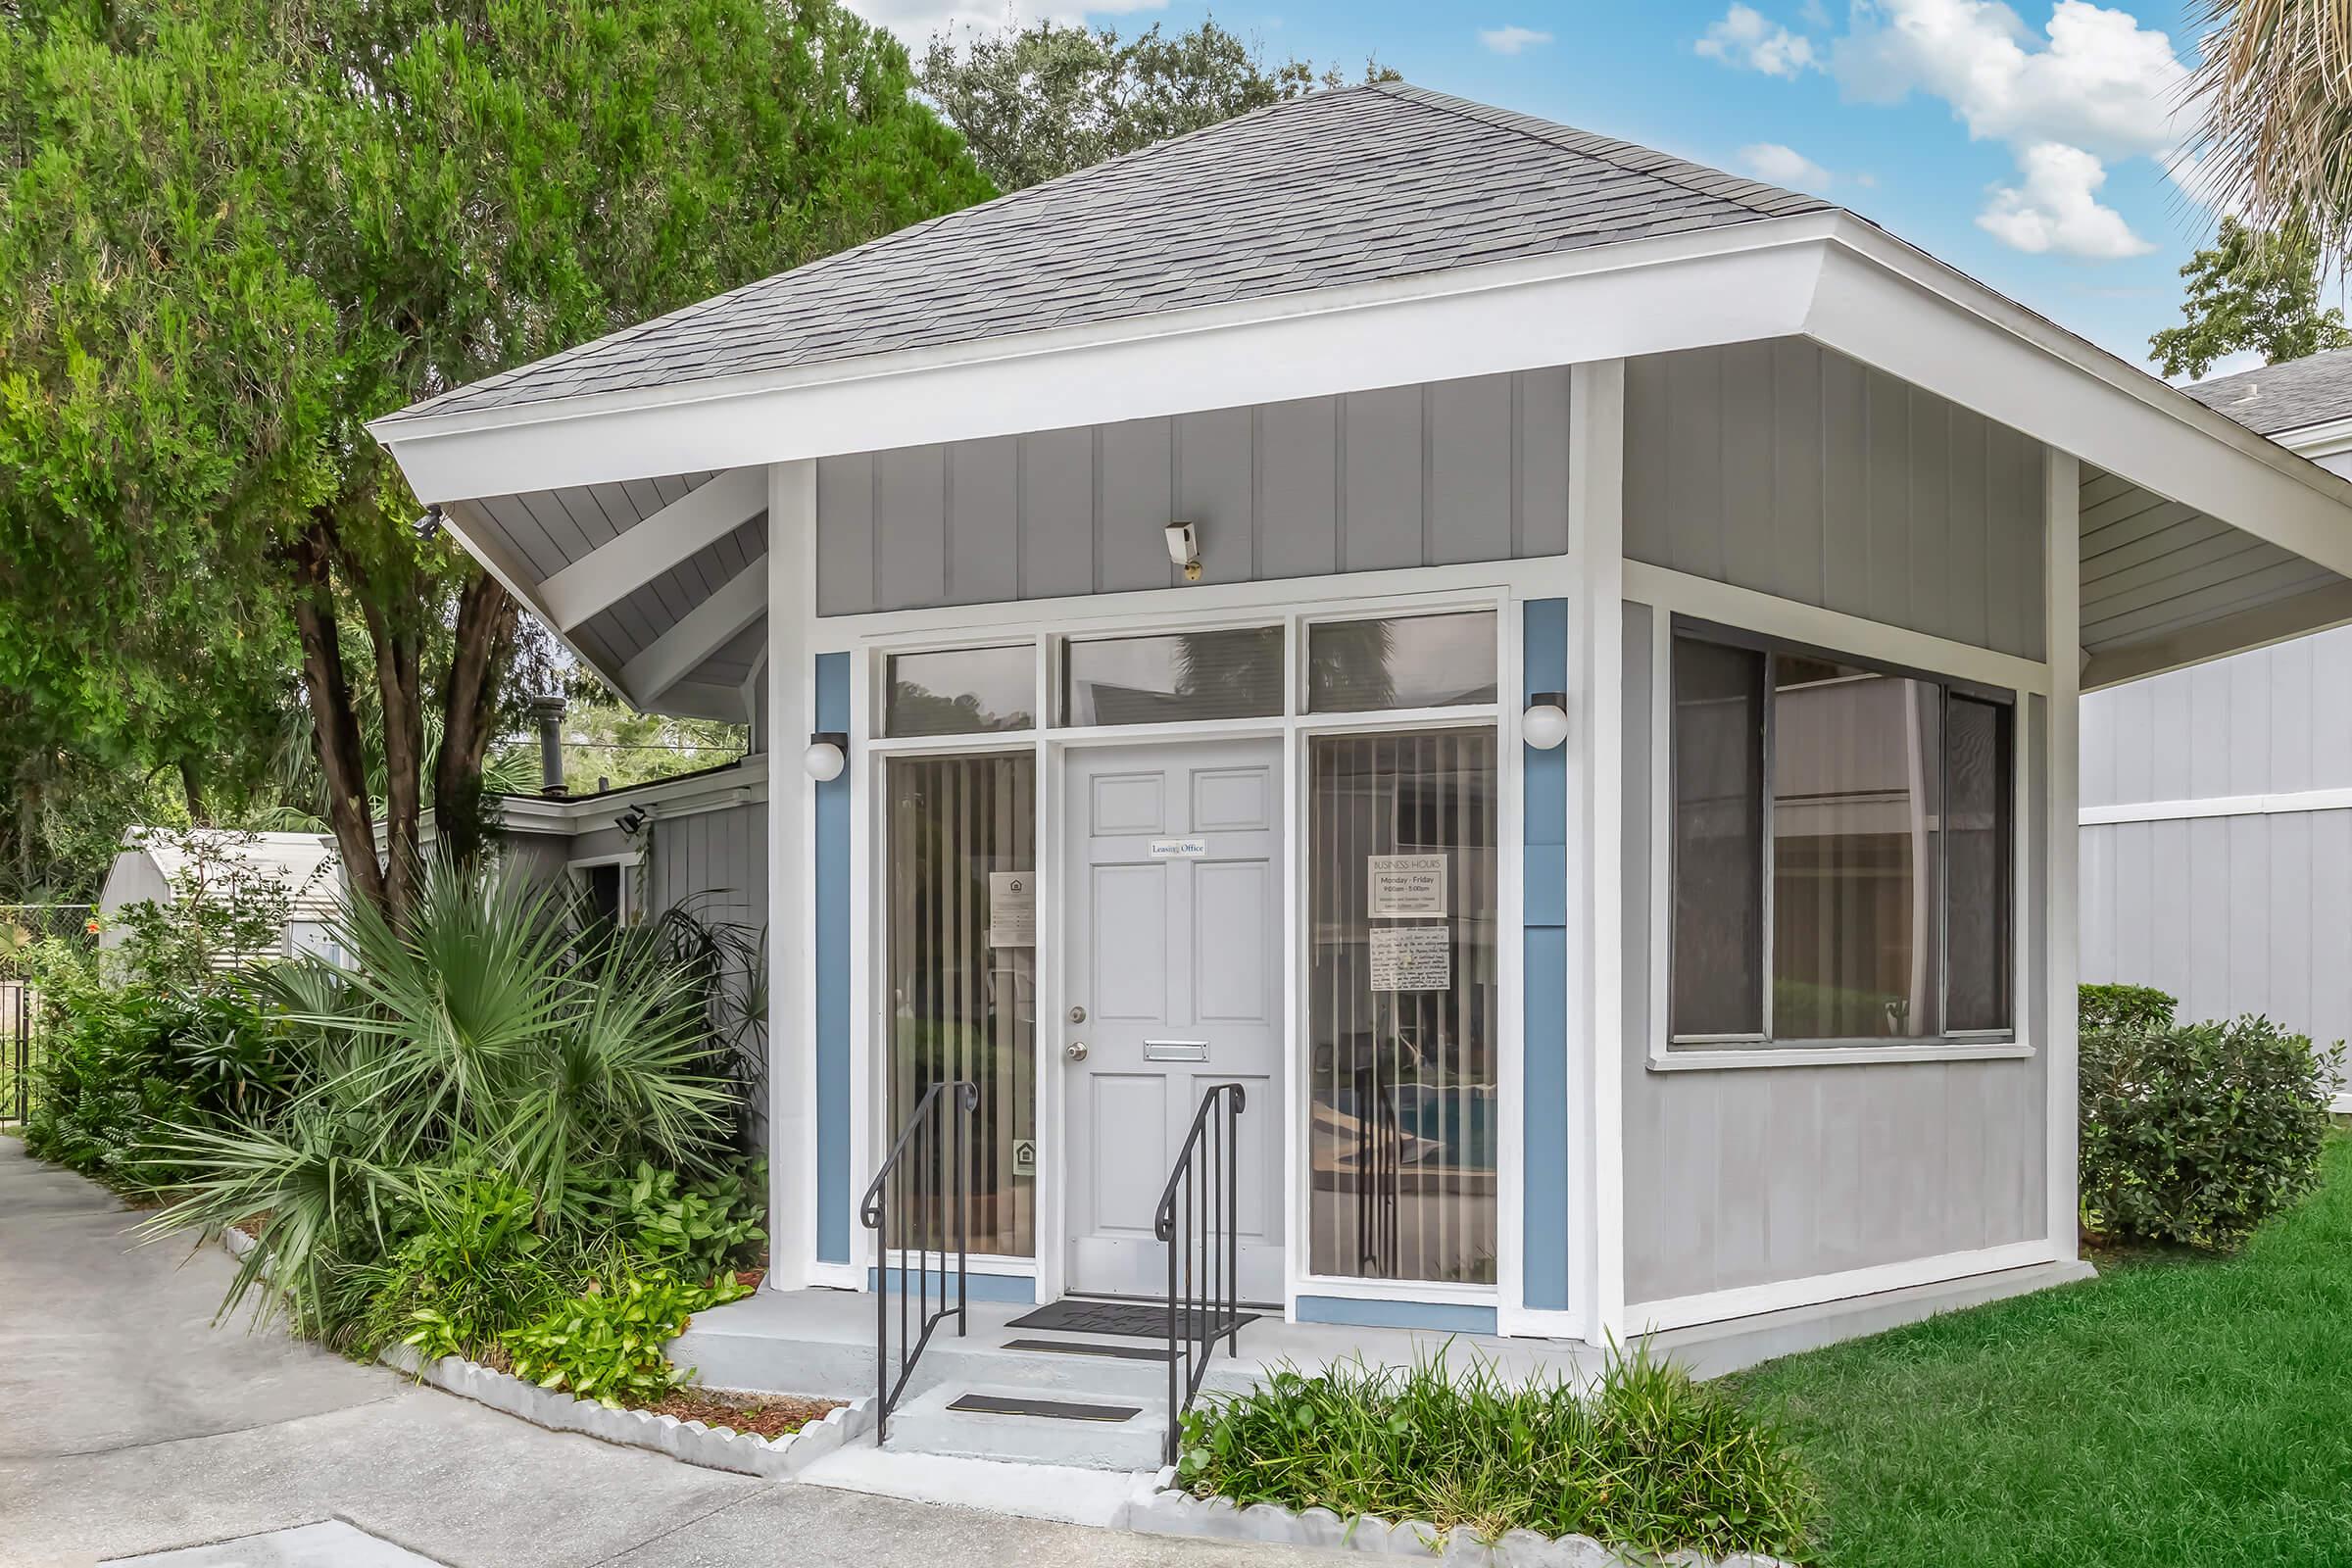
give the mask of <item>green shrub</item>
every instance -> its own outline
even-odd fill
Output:
[[[657,1402],[693,1375],[667,1362],[662,1348],[687,1327],[693,1313],[749,1294],[729,1277],[706,1288],[657,1269],[640,1274],[625,1272],[503,1336],[514,1376],[612,1406]]]
[[[2316,1052],[2308,1037],[2290,1034],[2261,1016],[2188,1026],[2151,1022],[2151,1004],[2125,1013],[2134,1021],[2084,1032],[2080,1045],[2080,1199],[2084,1225],[2112,1237],[2228,1249],[2316,1186],[2341,1047]]]
[[[2079,986],[2079,1028],[2083,1034],[2119,1028],[2164,1028],[2174,1023],[2179,1004],[2177,999],[2155,988],[2121,984],[2103,984]]]
[[[591,1212],[601,1214],[613,1227],[621,1243],[646,1261],[692,1279],[704,1279],[752,1259],[766,1237],[760,1223],[764,1215],[765,1160],[759,1160],[699,1181],[641,1160],[630,1178],[591,1185],[586,1194]]]
[[[232,1282],[227,1308],[258,1289],[271,1307],[293,1306],[303,1329],[339,1345],[368,1330],[352,1318],[397,1283],[370,1268],[406,1240],[432,1191],[461,1171],[496,1169],[521,1189],[541,1212],[535,1225],[584,1254],[612,1228],[584,1215],[590,1191],[630,1178],[640,1165],[710,1175],[726,1161],[735,1092],[714,1073],[703,975],[650,945],[608,945],[594,965],[577,961],[584,938],[559,900],[520,881],[432,863],[407,924],[397,929],[363,902],[336,922],[337,944],[355,959],[348,968],[304,961],[273,965],[263,978],[303,1065],[296,1094],[275,1113],[226,1126],[179,1124],[159,1141],[181,1199],[146,1226],[149,1235],[219,1229],[265,1211],[271,1217]],[[730,1199],[728,1214],[700,1245],[739,1243],[743,1214]],[[450,1326],[450,1337],[480,1336],[489,1317]]]
[[[1718,1555],[1740,1551],[1800,1555],[1817,1506],[1815,1489],[1778,1429],[1743,1412],[1729,1395],[1643,1350],[1610,1355],[1597,1386],[1588,1395],[1562,1384],[1512,1387],[1483,1362],[1454,1374],[1442,1356],[1404,1371],[1344,1364],[1310,1376],[1283,1369],[1250,1394],[1211,1395],[1185,1417],[1178,1483],[1196,1494],[1299,1509],[1323,1506],[1342,1515],[1425,1519],[1442,1531],[1464,1529],[1486,1542],[1521,1527],[1553,1537],[1576,1533],[1656,1553],[1688,1546]]]
[[[398,1341],[429,1359],[455,1354],[478,1360],[496,1347],[503,1333],[539,1316],[594,1279],[611,1258],[586,1256],[573,1236],[559,1232],[555,1240],[541,1232],[541,1208],[526,1189],[500,1173],[466,1171],[427,1181],[421,1201],[400,1226],[407,1233],[382,1260],[359,1267],[366,1301],[352,1337],[355,1348],[370,1350]]]
[[[25,1128],[28,1152],[130,1192],[149,1189],[169,1176],[151,1141],[161,1128],[175,1124],[216,1124],[229,1117],[266,1111],[283,1101],[290,1079],[277,1031],[241,989],[227,986],[208,993],[51,983],[47,994],[48,1029],[33,1071],[32,1109]]]

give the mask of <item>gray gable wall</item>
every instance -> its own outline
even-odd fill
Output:
[[[2037,442],[1944,400],[1803,339],[1780,339],[1638,358],[1626,363],[1625,551],[1631,559],[2027,659],[2041,660],[2045,634],[2042,453]]]
[[[817,475],[818,613],[839,614],[1172,587],[1183,581],[1164,550],[1162,529],[1176,519],[1198,525],[1205,583],[1224,583],[1541,556],[1567,550],[1569,372],[1564,368],[1481,377],[1159,418],[818,460]]]

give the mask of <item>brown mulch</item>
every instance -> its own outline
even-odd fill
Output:
[[[771,1439],[794,1434],[842,1405],[843,1401],[773,1395],[740,1394],[701,1389],[681,1389],[658,1403],[640,1407],[683,1421],[701,1421],[705,1426]]]

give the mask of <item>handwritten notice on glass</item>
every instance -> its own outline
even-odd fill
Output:
[[[1449,990],[1451,985],[1451,935],[1449,926],[1421,924],[1371,928],[1369,932],[1370,990],[1378,992],[1422,992]]]
[[[1036,908],[1033,872],[990,872],[987,942],[991,948],[1034,947],[1036,940]]]
[[[1443,853],[1411,855],[1375,855],[1367,858],[1368,913],[1371,918],[1443,916],[1447,915],[1448,855]]]

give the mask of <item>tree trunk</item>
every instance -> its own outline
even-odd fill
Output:
[[[212,826],[212,815],[203,791],[200,773],[193,758],[184,756],[178,760],[177,768],[182,785],[185,802],[192,825],[201,826]]]
[[[328,815],[353,898],[364,899],[384,914],[391,914],[386,880],[375,851],[367,786],[364,742],[341,651],[331,582],[325,521],[318,518],[293,542],[288,556],[293,577],[292,609],[301,645],[303,681],[313,716],[315,741],[326,786]]]
[[[497,690],[515,636],[517,610],[504,586],[486,572],[477,572],[461,597],[455,622],[451,666],[443,697],[443,729],[432,787],[439,844],[444,854],[460,863],[473,864],[483,852],[485,825],[481,806],[481,770],[494,734]]]
[[[420,839],[423,734],[420,671],[422,640],[410,615],[391,613],[366,584],[355,584],[355,593],[366,614],[374,648],[385,771],[386,909],[396,928],[405,926],[416,897],[421,869]]]

